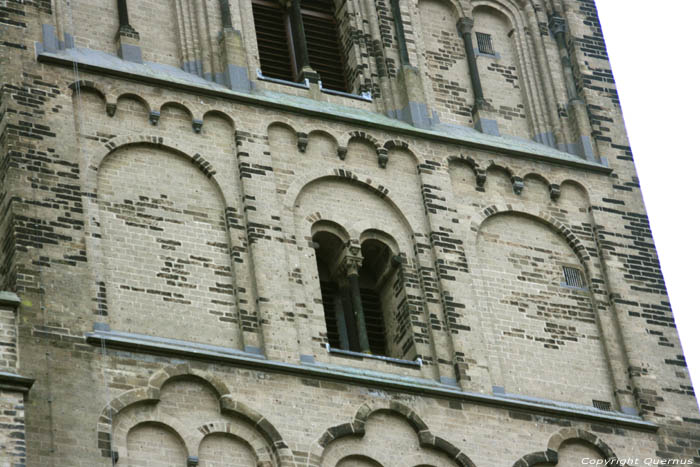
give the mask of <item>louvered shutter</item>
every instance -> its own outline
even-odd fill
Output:
[[[361,288],[360,292],[369,344],[372,354],[377,355],[386,355],[386,331],[380,298],[376,291],[370,288]]]
[[[328,281],[321,281],[320,283],[327,333],[328,342],[332,348],[341,348],[338,325],[335,314],[335,298],[338,293],[338,287],[334,282]]]
[[[345,92],[348,91],[344,73],[344,62],[339,39],[338,28],[334,13],[334,6],[331,0],[307,0],[302,2],[302,18],[306,40],[310,65],[320,76],[324,88]]]
[[[272,2],[256,1],[252,3],[261,70],[264,76],[279,79],[294,81],[294,76],[287,32],[285,13],[278,5]]]

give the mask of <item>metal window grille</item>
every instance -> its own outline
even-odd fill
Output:
[[[572,267],[564,266],[563,270],[565,281],[565,285],[578,288],[585,288],[584,278],[581,270]]]
[[[489,34],[484,33],[476,32],[476,36],[478,48],[479,52],[485,54],[492,55],[496,55],[493,47],[492,36]]]
[[[612,404],[609,402],[605,401],[593,400],[593,406],[599,410],[610,411],[612,410]]]

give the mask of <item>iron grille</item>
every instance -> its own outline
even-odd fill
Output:
[[[593,406],[599,410],[610,411],[612,410],[612,404],[609,402],[605,401],[593,400]]]
[[[492,55],[496,55],[493,47],[492,36],[489,34],[484,33],[476,32],[477,43],[479,52],[485,54]]]
[[[566,285],[572,287],[581,288],[585,288],[584,278],[581,270],[573,267],[563,266],[563,271]]]

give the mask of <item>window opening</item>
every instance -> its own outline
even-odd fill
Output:
[[[291,49],[291,32],[289,28],[289,14],[276,2],[261,0],[255,0],[252,4],[261,70],[265,76],[273,78],[291,81],[296,81],[295,64],[293,60],[294,55]]]
[[[572,287],[581,288],[585,288],[585,285],[582,272],[580,269],[572,267],[567,266],[563,266],[563,270],[565,281],[565,285]]]
[[[595,400],[593,400],[593,406],[598,409],[606,411],[612,411],[612,406],[611,402]]]
[[[301,83],[306,77],[313,81],[320,78],[324,88],[345,93],[348,89],[345,77],[344,56],[340,42],[333,0],[316,0],[292,1],[290,6],[286,8],[274,1],[266,0],[253,0],[252,5],[258,45],[261,70],[265,77]],[[303,31],[303,39],[297,34]]]
[[[496,55],[493,47],[492,36],[489,34],[484,33],[476,32],[477,44],[479,52],[485,54],[492,55]]]

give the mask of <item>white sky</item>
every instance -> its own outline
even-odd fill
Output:
[[[698,243],[700,239],[700,218],[694,212],[699,209],[700,193],[700,119],[698,115],[700,108],[700,60],[697,19],[700,15],[700,0],[596,0],[597,5],[632,147],[646,205],[678,328],[693,380],[700,386],[700,318],[695,293],[700,290],[700,250]]]

